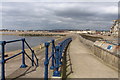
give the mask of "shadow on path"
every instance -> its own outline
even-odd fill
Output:
[[[25,75],[30,73],[36,71],[36,68],[38,67],[34,67],[30,66],[31,67],[24,68],[20,68],[10,75],[8,76],[6,80],[15,80],[23,76],[25,76]]]
[[[62,70],[63,68],[62,72],[63,70],[62,76],[62,80],[66,80],[71,73],[73,73],[71,60],[69,52],[69,49],[70,43],[65,50],[64,53],[63,62],[63,66]]]

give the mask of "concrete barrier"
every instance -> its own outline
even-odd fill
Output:
[[[104,62],[110,66],[114,67],[113,68],[118,70],[119,69],[120,69],[118,65],[119,61],[119,57],[118,52],[120,51],[118,51],[120,48],[120,46],[108,43],[105,41],[99,41],[93,42],[84,38],[80,36],[80,41],[84,44],[91,50],[92,50],[93,54],[95,55]]]

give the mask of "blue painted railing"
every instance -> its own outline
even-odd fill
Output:
[[[59,70],[60,66],[61,68],[62,63],[62,59],[63,55],[62,57],[63,53],[62,55],[63,52],[72,40],[72,38],[67,38],[67,39],[61,42],[56,46],[55,45],[54,40],[52,40],[52,50],[50,58],[49,55],[49,50],[50,42],[46,42],[45,45],[46,50],[45,51],[45,63],[44,61],[45,69],[44,76],[44,80],[48,80],[48,67],[50,59],[53,59],[50,61],[52,61],[50,69],[55,70],[53,72],[53,76],[56,77],[60,77],[61,76],[61,72]]]
[[[1,52],[2,50],[1,55],[1,62],[0,60],[1,64],[1,80],[5,80],[5,65],[6,61],[7,61],[21,54],[22,54],[22,63],[20,67],[21,68],[26,68],[27,66],[25,63],[25,55],[31,60],[32,64],[33,67],[35,65],[37,68],[38,64],[38,59],[34,52],[34,51],[26,41],[25,38],[23,38],[21,39],[9,41],[0,41],[1,49],[2,49]],[[16,42],[20,42],[21,40],[22,44],[22,51],[12,56],[5,59],[5,48],[6,44]],[[25,44],[31,52],[32,53],[31,58],[25,51]],[[36,63],[34,59],[34,57],[36,59]]]

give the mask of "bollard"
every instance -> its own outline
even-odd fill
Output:
[[[52,40],[52,54],[51,52],[52,58],[52,63],[50,69],[53,70],[54,68],[54,57],[55,45],[54,40]]]
[[[5,46],[6,42],[4,41],[3,40],[1,44],[2,48],[1,61],[2,61],[1,64],[1,80],[5,80],[5,62],[4,58],[5,54],[4,55],[5,51]]]
[[[48,57],[48,48],[50,43],[46,42],[48,43],[45,43],[46,50],[45,51],[45,60],[44,64],[45,68],[44,76],[44,80],[48,80],[48,66],[49,62]]]
[[[58,77],[60,77],[60,72],[58,71],[59,67],[59,50],[60,46],[56,46],[56,51],[55,55],[56,61],[55,67],[55,71],[53,72],[53,76]]]
[[[23,38],[22,41],[22,66],[21,64],[20,68],[26,68],[27,66],[25,63],[25,46],[24,41],[25,43],[25,38]]]

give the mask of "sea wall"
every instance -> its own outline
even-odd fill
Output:
[[[94,55],[98,57],[99,60],[105,63],[109,66],[113,68],[118,70],[119,68],[118,64],[119,62],[119,57],[118,52],[120,51],[118,51],[120,48],[120,46],[108,43],[107,43],[104,41],[99,41],[93,42],[84,38],[80,36],[80,38],[79,38],[82,43],[86,45],[86,47],[87,47],[92,51]]]

